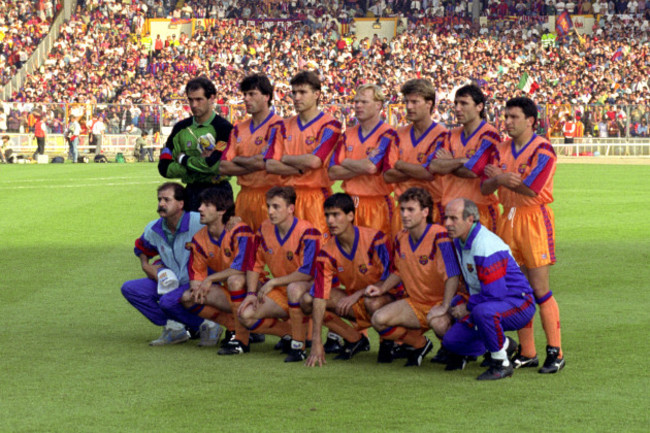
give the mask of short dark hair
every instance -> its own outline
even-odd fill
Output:
[[[245,92],[253,90],[259,90],[261,94],[269,97],[268,105],[271,106],[274,93],[274,88],[267,76],[263,74],[254,74],[247,76],[241,81],[240,86],[240,91]]]
[[[231,192],[223,189],[212,187],[213,188],[208,188],[202,191],[199,195],[200,202],[205,204],[214,205],[218,211],[226,211],[222,217],[222,223],[227,223],[230,218],[235,214],[235,205]]]
[[[473,101],[476,105],[483,104],[483,107],[480,113],[480,117],[485,120],[486,116],[485,109],[486,102],[486,98],[480,87],[475,84],[469,84],[459,88],[455,93],[455,97],[469,96]]]
[[[532,126],[534,127],[538,119],[538,110],[536,105],[534,101],[527,97],[516,97],[509,99],[506,103],[506,109],[511,108],[519,107],[523,112],[526,118],[533,117],[535,121]]]
[[[186,191],[184,186],[178,183],[174,182],[167,182],[160,185],[157,189],[157,194],[164,190],[171,189],[173,190],[173,196],[176,201],[185,201],[186,195]]]
[[[351,213],[349,212],[355,213],[355,207],[353,199],[348,194],[344,193],[336,193],[326,199],[323,206],[325,210],[328,209],[339,209],[346,214]]]
[[[198,90],[203,88],[205,97],[208,99],[216,95],[216,88],[213,82],[204,76],[200,76],[192,79],[187,83],[185,88],[186,96],[189,92]]]
[[[430,193],[425,189],[416,187],[412,187],[408,189],[398,197],[398,201],[400,204],[409,201],[417,201],[422,209],[429,208],[429,213],[427,217],[427,223],[431,224],[433,221],[433,201]]]
[[[316,73],[312,71],[305,70],[298,73],[291,79],[290,84],[291,86],[300,85],[309,85],[313,91],[321,91],[321,82],[319,77]]]
[[[430,110],[431,114],[436,104],[435,89],[432,83],[427,79],[411,79],[402,85],[400,92],[404,96],[413,95],[413,94],[417,95],[422,96],[425,101],[432,101],[432,105]]]
[[[295,205],[296,201],[296,193],[294,188],[290,186],[275,186],[268,190],[265,196],[267,201],[271,200],[271,199],[276,197],[280,197],[284,199],[287,205]]]

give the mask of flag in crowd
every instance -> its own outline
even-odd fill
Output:
[[[540,86],[531,76],[526,73],[524,73],[521,77],[518,87],[521,91],[522,90],[528,94],[533,94]]]

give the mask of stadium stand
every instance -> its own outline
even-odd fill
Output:
[[[43,37],[48,33],[52,21],[60,6],[60,0],[34,0],[30,1],[18,0],[3,0],[0,4],[0,85],[5,85],[27,60]]]
[[[582,123],[584,137],[619,138],[648,137],[649,62],[649,11],[644,2],[633,2],[634,15],[630,15],[628,2],[616,2],[595,20],[592,35],[573,33],[549,46],[543,43],[545,16],[536,13],[557,13],[556,1],[529,1],[525,16],[517,16],[517,2],[485,2],[480,26],[455,10],[468,3],[431,0],[420,2],[388,1],[368,2],[334,1],[326,3],[313,1],[261,2],[230,0],[216,2],[180,0],[170,14],[172,24],[199,16],[209,18],[196,20],[193,34],[144,35],[146,17],[157,16],[156,7],[172,6],[164,2],[133,1],[129,4],[100,0],[87,0],[63,27],[59,38],[42,67],[27,78],[21,90],[15,92],[0,115],[0,131],[29,133],[28,115],[35,107],[41,107],[50,133],[61,130],[72,110],[82,110],[89,128],[94,117],[101,116],[109,134],[138,135],[134,128],[163,134],[177,120],[187,115],[182,88],[190,76],[206,75],[216,83],[221,113],[233,121],[243,115],[237,84],[245,74],[260,70],[270,75],[276,87],[275,109],[283,116],[292,114],[288,80],[297,71],[306,68],[319,70],[324,80],[323,105],[345,123],[353,121],[349,103],[354,88],[363,83],[376,82],[384,87],[390,106],[384,115],[393,124],[401,123],[399,86],[408,79],[419,76],[431,79],[438,90],[438,106],[433,118],[449,127],[455,124],[450,104],[456,88],[471,80],[479,83],[491,101],[487,111],[491,121],[500,127],[499,109],[508,97],[525,93],[520,89],[525,75],[538,87],[531,96],[544,108],[539,132],[561,137],[567,113]],[[375,17],[375,13],[407,17],[396,25],[396,38],[355,37],[351,16]],[[574,6],[578,9],[602,5],[585,1]]]

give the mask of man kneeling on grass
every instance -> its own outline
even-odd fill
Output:
[[[480,224],[480,214],[475,203],[467,199],[455,199],[448,204],[445,211],[445,226],[449,235],[453,240],[462,273],[469,290],[470,295],[467,302],[457,297],[452,301],[451,314],[456,320],[444,337],[442,345],[450,354],[447,370],[464,368],[467,356],[477,356],[485,352],[486,348],[490,353],[488,364],[489,369],[476,378],[480,380],[495,380],[513,376],[513,366],[509,359],[518,346],[513,339],[504,335],[504,331],[521,330],[535,315],[535,306],[530,285],[511,254],[510,249],[499,237]]]

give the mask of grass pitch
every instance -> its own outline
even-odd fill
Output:
[[[372,349],[349,362],[330,361],[322,370],[284,364],[281,356],[272,350],[273,336],[243,357],[219,357],[213,349],[198,349],[193,342],[175,347],[152,348],[146,344],[160,333],[123,299],[119,290],[124,280],[142,277],[138,261],[132,253],[133,243],[148,221],[156,218],[155,187],[162,182],[153,164],[52,165],[0,166],[0,318],[0,432],[211,432],[364,431],[377,432],[558,431],[575,432],[648,431],[649,329],[650,240],[647,227],[650,175],[649,166],[559,165],[555,180],[555,205],[558,264],[551,269],[552,288],[560,306],[567,368],[559,374],[545,377],[533,369],[515,372],[514,378],[485,384],[473,380],[483,370],[474,362],[463,372],[444,372],[442,367],[425,362],[421,368],[402,368],[403,359],[389,365],[376,365],[377,337],[371,330]],[[537,349],[543,362],[545,341],[538,316],[536,322]]]

